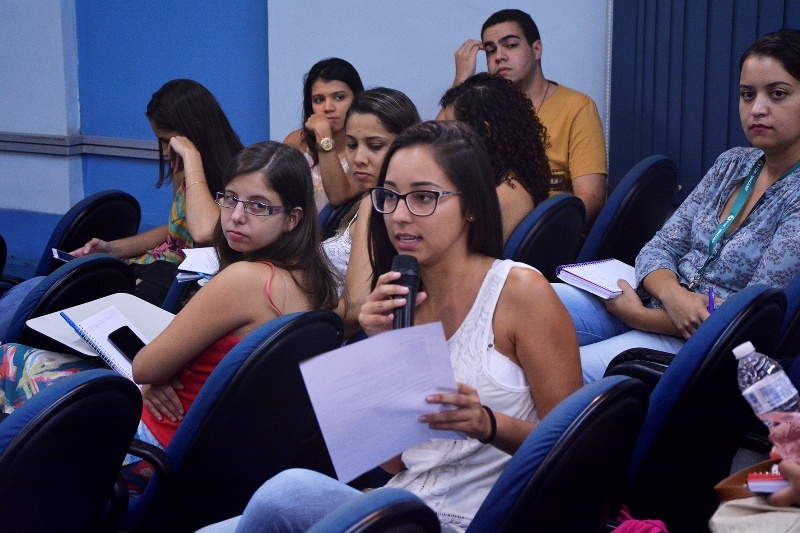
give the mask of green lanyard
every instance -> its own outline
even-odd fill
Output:
[[[763,154],[753,165],[745,181],[736,198],[729,214],[723,222],[718,227],[712,235],[709,245],[709,252],[706,260],[688,287],[690,291],[702,276],[707,267],[715,257],[714,250],[716,246],[722,239],[730,226],[739,214],[749,198],[751,194],[757,179],[765,163],[765,157]],[[800,161],[798,161],[781,176],[778,181],[780,181],[800,167]]]

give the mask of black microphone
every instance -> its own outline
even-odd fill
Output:
[[[401,277],[395,283],[409,288],[409,293],[405,296],[406,300],[406,304],[402,307],[394,309],[394,316],[393,329],[396,329],[413,326],[414,322],[414,312],[415,302],[420,280],[418,269],[418,263],[415,257],[407,255],[398,255],[394,257],[391,270],[400,273]],[[403,298],[403,296],[396,295],[392,298]]]

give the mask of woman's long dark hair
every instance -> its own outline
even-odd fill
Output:
[[[254,173],[260,173],[266,185],[278,194],[282,204],[288,211],[296,207],[302,207],[303,215],[294,228],[282,234],[277,241],[261,249],[245,255],[232,249],[225,238],[219,220],[214,231],[214,243],[220,262],[221,269],[237,261],[268,261],[281,268],[289,271],[298,287],[307,294],[315,309],[333,309],[337,304],[337,290],[331,267],[322,251],[319,239],[318,216],[314,200],[311,173],[304,156],[295,148],[273,141],[255,144],[245,149],[234,157],[225,173],[224,184],[228,184],[237,176]],[[285,216],[280,213],[270,216]]]
[[[397,136],[387,152],[379,175],[378,186],[384,186],[389,163],[399,150],[416,146],[424,146],[430,149],[436,162],[461,193],[458,197],[461,203],[462,214],[473,213],[476,219],[470,224],[468,239],[468,249],[473,252],[497,258],[502,256],[503,246],[501,217],[499,203],[485,151],[477,134],[464,123],[452,121],[422,122],[410,127]],[[383,216],[375,212],[370,218],[368,233],[368,242],[373,273],[372,285],[373,289],[378,277],[391,269],[392,262],[397,253],[389,237]]]
[[[338,58],[332,57],[320,61],[313,65],[304,78],[303,93],[303,125],[314,113],[312,103],[312,86],[318,79],[326,82],[337,81],[345,83],[356,96],[364,90],[362,82],[356,69],[348,61]],[[318,152],[316,146],[317,138],[303,126],[300,135],[312,158],[315,165],[319,163]]]
[[[177,79],[168,82],[155,92],[147,106],[146,115],[153,125],[161,129],[175,132],[188,138],[195,145],[201,156],[205,175],[209,190],[213,194],[224,189],[223,175],[227,166],[235,154],[241,151],[244,147],[215,98],[205,87],[195,81],[187,79]],[[158,188],[172,179],[171,169],[164,159],[160,139],[159,142],[159,173]]]
[[[452,106],[457,120],[467,123],[477,132],[483,142],[490,161],[496,186],[500,184],[507,174],[512,171],[537,205],[548,197],[551,174],[545,150],[547,137],[545,129],[533,111],[533,106],[529,98],[512,85],[511,81],[481,72],[469,78],[459,85],[448,90],[440,101],[442,107]]]

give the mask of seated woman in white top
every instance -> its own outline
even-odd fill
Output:
[[[401,252],[417,258],[423,287],[417,298],[416,323],[442,322],[458,387],[457,392],[430,395],[426,401],[453,407],[419,418],[433,429],[463,432],[468,440],[434,439],[411,449],[383,466],[395,475],[386,486],[405,488],[421,497],[436,513],[447,531],[464,531],[507,462],[542,417],[581,385],[576,334],[567,324],[568,314],[543,276],[530,266],[497,259],[502,252],[501,221],[494,183],[479,139],[469,127],[457,122],[428,122],[411,127],[394,139],[372,198],[376,212],[370,222],[371,261],[375,274],[374,289],[360,312],[361,325],[369,336],[390,330],[395,309],[404,305],[408,289],[395,283],[401,274],[389,271],[394,256]],[[318,473],[291,469],[272,478],[255,493],[239,522],[237,531],[304,531],[339,505],[359,496],[360,492]],[[218,532],[234,526],[236,519],[208,528]]]
[[[345,130],[345,152],[352,179],[363,196],[361,201],[344,218],[336,235],[323,243],[324,250],[344,284],[339,292],[347,296],[343,296],[336,311],[344,319],[347,336],[359,329],[358,313],[370,290],[372,275],[367,248],[367,229],[372,206],[368,193],[370,188],[375,186],[388,148],[397,135],[406,128],[421,121],[417,109],[408,97],[400,91],[381,87],[364,91],[355,97],[347,115]]]
[[[357,196],[360,192],[347,176],[347,163],[344,156],[344,129],[346,115],[355,95],[363,91],[363,85],[356,69],[348,62],[339,58],[327,58],[316,63],[304,77],[303,95],[304,127],[289,134],[283,142],[299,149],[304,154],[310,165],[315,189],[315,201],[319,211],[327,204],[340,205]]]

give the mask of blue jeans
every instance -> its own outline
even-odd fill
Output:
[[[349,502],[360,496],[361,492],[325,475],[313,471],[298,469],[289,469],[278,474],[263,484],[254,494],[247,505],[242,516],[207,526],[200,531],[204,533],[241,532],[275,533],[304,532],[336,508]]]
[[[7,330],[20,305],[25,298],[44,278],[43,276],[38,276],[22,282],[10,288],[0,299],[0,342],[13,342],[18,339],[5,339]]]
[[[628,349],[638,347],[654,349],[676,354],[684,344],[684,340],[676,337],[634,330],[612,315],[606,308],[601,299],[587,292],[564,283],[555,283],[551,285],[569,312],[575,326],[578,338],[584,382],[588,383],[601,379],[608,365],[615,356]]]

